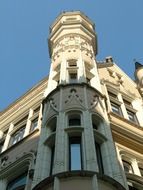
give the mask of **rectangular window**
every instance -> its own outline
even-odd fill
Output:
[[[111,102],[111,106],[112,112],[113,112],[119,115],[123,115],[122,114],[121,110],[120,105],[119,105],[115,103]]]
[[[51,149],[51,159],[50,170],[50,174],[51,176],[53,172],[54,160],[55,150],[55,146],[52,146]]]
[[[101,150],[100,145],[99,143],[95,142],[96,153],[98,166],[99,170],[100,173],[104,173],[103,163],[102,158]]]
[[[72,72],[74,73],[69,73],[69,82],[72,83],[77,83],[77,73],[75,72],[76,73]]]
[[[125,110],[127,110],[128,118],[129,120],[133,122],[137,122],[137,119],[135,113],[127,109]]]
[[[23,126],[23,127],[16,131],[12,136],[12,145],[16,144],[18,142],[22,139],[23,139],[24,134],[25,130],[25,126]]]
[[[81,137],[70,137],[69,140],[69,164],[70,170],[81,170],[82,168],[82,163],[81,148]]]

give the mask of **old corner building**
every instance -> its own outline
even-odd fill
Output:
[[[106,57],[104,61],[97,61],[95,57],[97,53],[97,38],[93,22],[81,12],[77,11],[75,12],[65,12],[58,16],[50,29],[49,46],[51,61],[49,76],[40,82],[21,97],[0,113],[0,190],[104,190],[143,190],[143,66],[136,62],[135,81],[131,79],[116,65],[111,57]]]

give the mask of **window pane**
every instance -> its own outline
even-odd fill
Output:
[[[81,168],[81,159],[80,156],[81,158],[80,151],[80,144],[71,144],[71,170],[80,170]]]
[[[70,83],[76,83],[77,81],[77,73],[69,73],[69,77]]]
[[[136,122],[136,118],[135,113],[130,111],[131,110],[127,110],[128,117],[130,121]]]
[[[81,170],[82,166],[81,165],[81,141],[80,137],[74,137],[76,138],[71,138],[70,141],[70,169],[73,170]]]
[[[26,183],[26,176],[27,178],[26,174],[24,174],[20,176],[8,183],[7,190],[16,190],[16,189],[20,190],[24,190]]]
[[[38,126],[38,118],[37,118],[33,120],[31,126],[31,132],[35,130]]]
[[[50,171],[50,175],[52,175],[53,171],[54,161],[55,147],[54,145],[52,148],[51,146],[51,158]]]
[[[69,115],[68,119],[69,119],[68,123],[69,121],[69,126],[80,126],[81,125],[81,121],[80,114],[73,114]]]
[[[12,145],[13,145],[18,142],[22,139],[25,131],[25,127],[22,128],[15,132],[12,136]]]
[[[69,126],[77,126],[78,125],[79,127],[80,123],[80,119],[75,119],[77,118],[73,119],[69,119]]]
[[[96,153],[98,166],[99,170],[100,173],[104,173],[103,163],[102,158],[101,152],[100,143],[99,145],[96,141],[95,143]]]
[[[111,103],[111,107],[113,112],[117,114],[121,115],[121,113],[120,106],[112,102]]]

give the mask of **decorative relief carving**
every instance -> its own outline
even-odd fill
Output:
[[[85,37],[81,35],[75,34],[69,34],[67,35],[66,35],[58,40],[53,47],[53,51],[52,58],[54,62],[58,57],[59,57],[61,52],[63,52],[68,49],[80,49],[81,51],[85,51],[87,56],[90,56],[92,58],[94,57],[93,52],[92,53],[90,46],[91,48],[91,42],[87,39],[85,39]]]
[[[56,103],[55,103],[53,98],[51,98],[49,102],[50,102],[50,106],[52,107],[54,111],[58,112],[57,106]]]
[[[102,102],[101,97],[96,94],[95,95],[94,94],[90,104],[89,110],[93,109],[98,106],[99,107],[104,111],[105,109]]]
[[[95,95],[94,95],[90,105],[92,106],[88,109],[91,109],[97,106],[97,104],[99,101],[99,96]]]
[[[72,88],[70,91],[70,93],[65,101],[65,104],[71,103],[72,106],[72,103],[75,99],[77,104],[78,103],[82,108],[83,106],[84,110],[85,108],[83,104],[83,101],[78,94],[76,89]]]

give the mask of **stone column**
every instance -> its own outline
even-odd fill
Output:
[[[33,114],[33,110],[31,109],[30,109],[27,122],[25,130],[24,135],[23,137],[27,136],[29,133],[31,125],[31,121],[30,118],[31,118]]]
[[[6,137],[3,148],[2,147],[2,152],[6,150],[8,148],[11,136],[10,134],[13,129],[14,126],[13,123],[11,123],[7,134]]]
[[[141,176],[140,170],[139,169],[138,164],[136,159],[132,159],[132,160],[131,164],[133,169],[133,173],[139,176]]]
[[[84,123],[83,121],[84,128],[84,135],[83,146],[83,150],[85,153],[85,160],[84,167],[87,167],[83,169],[88,170],[99,172],[98,171],[98,167],[96,155],[94,138],[92,124],[90,115],[88,111],[86,111],[83,114]]]
[[[0,179],[0,190],[5,190],[7,187],[7,180],[3,179]]]
[[[65,125],[64,119],[65,115],[64,113],[60,112],[58,117],[57,120],[57,128],[56,132],[55,149],[55,153],[54,164],[53,173],[56,174],[54,173],[59,173],[65,171],[65,163],[66,165],[65,160],[65,133],[64,129]]]

